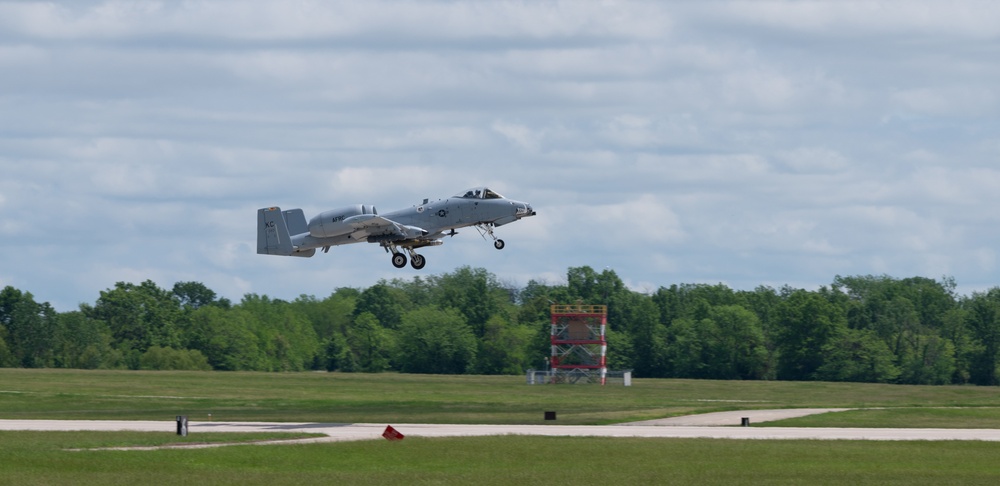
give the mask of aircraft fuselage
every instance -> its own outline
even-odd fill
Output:
[[[458,228],[476,226],[484,235],[489,234],[498,250],[504,247],[504,242],[493,235],[493,228],[536,215],[530,204],[505,198],[484,187],[472,189],[462,194],[434,201],[426,200],[420,205],[380,214],[372,206],[356,205],[323,212],[307,222],[300,208],[282,212],[277,206],[258,210],[258,253],[310,257],[320,248],[327,252],[332,246],[363,242],[378,243],[393,254],[393,264],[398,267],[405,266],[406,257],[399,251],[400,247],[409,253],[414,268],[423,268],[424,258],[413,251],[418,248],[440,245],[442,236],[454,236]]]

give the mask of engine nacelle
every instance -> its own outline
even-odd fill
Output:
[[[368,214],[377,215],[377,210],[372,206],[359,204],[323,212],[311,219],[308,225],[308,229],[311,236],[319,238],[332,237],[351,233],[354,229],[348,224],[344,223],[344,220],[353,216]]]

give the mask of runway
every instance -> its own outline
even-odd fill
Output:
[[[619,425],[603,426],[555,425],[469,425],[447,424],[390,424],[407,437],[452,437],[509,435],[587,437],[697,438],[760,440],[868,440],[891,441],[1000,441],[1000,429],[900,429],[878,428],[827,428],[708,426]],[[297,442],[332,442],[380,439],[387,424],[283,423],[251,422],[189,422],[189,435],[207,432],[273,432],[277,431],[319,433],[326,436]],[[0,420],[0,430],[67,431],[135,431],[176,433],[175,421]]]
[[[811,408],[809,409],[783,409],[761,410],[731,411],[699,414],[627,423],[622,425],[639,426],[651,425],[664,426],[719,426],[740,425],[744,417],[752,424],[801,417],[819,414],[852,410],[844,408]]]

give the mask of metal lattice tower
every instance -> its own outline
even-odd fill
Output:
[[[569,305],[555,304],[551,306],[551,354],[550,363],[555,380],[575,383],[584,379],[588,382],[599,382],[605,385],[607,373],[606,361],[607,345],[606,337],[607,315],[607,307],[603,305],[595,305],[573,304]]]

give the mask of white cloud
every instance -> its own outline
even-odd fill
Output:
[[[960,85],[958,86],[936,87],[931,88],[927,87],[905,89],[892,93],[891,98],[905,113],[911,113],[921,115],[976,117],[997,112],[998,96],[993,87]]]
[[[958,36],[973,39],[991,39],[1000,34],[1000,29],[994,21],[1000,14],[1000,9],[991,1],[969,1],[947,4],[931,1],[893,2],[846,1],[836,2],[794,2],[783,0],[774,1],[732,2],[727,9],[718,9],[730,21],[747,22],[769,28],[793,31],[805,35],[838,36],[860,34],[897,36],[906,34]]]
[[[519,148],[530,151],[534,151],[538,149],[540,142],[541,134],[535,132],[527,126],[514,123],[509,123],[497,120],[492,125],[492,129],[503,136]]]
[[[248,291],[288,298],[418,273],[391,268],[378,247],[359,245],[301,261],[254,254],[254,210],[267,205],[300,206],[310,213],[354,203],[374,204],[384,212],[484,183],[515,199],[531,201],[540,216],[498,229],[509,247],[499,253],[471,230],[428,252],[428,272],[448,271],[459,265],[481,265],[507,279],[560,281],[568,266],[610,267],[637,289],[686,282],[725,282],[750,289],[762,283],[819,286],[837,275],[887,273],[903,276],[948,272],[980,289],[997,279],[994,244],[1000,236],[996,129],[1000,71],[994,58],[1000,31],[1000,9],[987,2],[711,2],[707,3],[386,1],[366,2],[96,2],[0,3],[0,112],[0,161],[1,255],[5,279],[64,309],[96,298],[98,291],[122,279],[199,280],[236,301]]]
[[[841,172],[851,167],[851,161],[844,155],[835,150],[823,147],[800,147],[778,153],[776,157],[786,166],[796,172],[803,173],[834,173]]]

